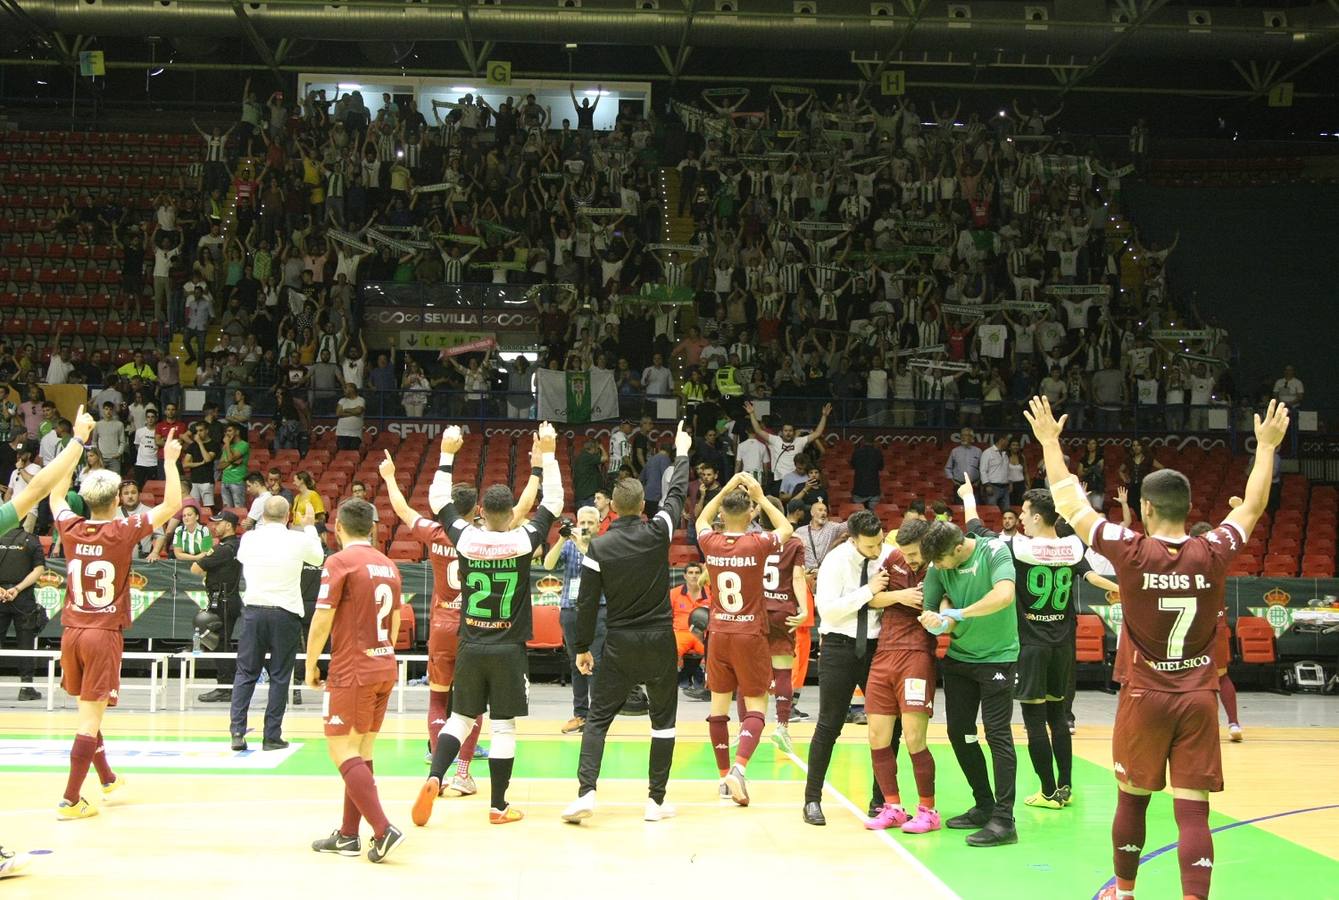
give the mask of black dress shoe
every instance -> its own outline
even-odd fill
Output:
[[[293,694],[293,701],[294,705],[303,705],[303,699],[301,690],[296,690]]]
[[[31,686],[26,685],[21,687],[16,698],[20,701],[33,701],[42,699],[42,694]]]
[[[247,741],[243,735],[233,735],[231,739],[231,749],[238,752],[245,751],[248,749]]]
[[[217,688],[202,694],[197,698],[201,702],[211,703],[220,702],[231,702],[231,688]]]
[[[262,747],[264,751],[281,750],[289,747],[289,742],[281,739],[275,740],[265,739],[263,742]]]
[[[989,814],[979,808],[974,807],[966,812],[960,815],[947,820],[944,824],[951,829],[981,829],[990,821]]]
[[[814,801],[805,803],[803,810],[803,821],[807,824],[817,826],[824,826],[827,824],[826,819],[819,802]]]
[[[1018,843],[1017,833],[1012,823],[1005,823],[995,820],[990,820],[982,829],[967,836],[966,843],[971,846],[978,847],[998,846]]]

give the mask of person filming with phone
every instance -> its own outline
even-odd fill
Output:
[[[575,525],[569,520],[561,521],[559,531],[560,539],[546,553],[543,564],[547,571],[556,571],[560,565],[564,583],[560,598],[560,622],[563,633],[565,649],[569,657],[573,695],[573,717],[561,728],[564,734],[581,733],[590,710],[590,701],[593,690],[593,677],[582,673],[576,666],[577,653],[574,648],[577,625],[577,599],[581,585],[582,564],[590,545],[591,539],[597,532],[601,515],[594,506],[583,506],[578,510]],[[598,664],[604,646],[606,630],[606,610],[602,597],[596,624],[595,637],[590,649]]]

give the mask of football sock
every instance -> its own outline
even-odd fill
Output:
[[[1146,813],[1152,795],[1138,795],[1118,790],[1118,800],[1112,827],[1113,859],[1118,888],[1125,890],[1133,889],[1146,836]]]
[[[897,763],[895,754],[890,747],[871,748],[873,768],[880,788],[886,803],[897,805],[901,804],[900,794],[897,777]]]
[[[935,809],[935,762],[933,756],[928,748],[915,753],[910,753],[920,804],[928,809]]]
[[[789,723],[792,705],[792,670],[788,668],[774,668],[772,669],[776,708],[776,717],[778,724],[785,725]]]
[[[501,811],[507,808],[506,792],[509,786],[515,760],[511,757],[499,758],[491,753],[488,762],[491,796],[490,804],[491,808]]]
[[[1050,737],[1047,728],[1047,711],[1044,704],[1032,703],[1021,703],[1022,713],[1028,741],[1028,751],[1032,764],[1041,784],[1041,790],[1044,795],[1049,797],[1055,794],[1056,784],[1053,767],[1053,757]]]
[[[79,801],[81,788],[95,753],[96,745],[96,738],[92,736],[76,734],[70,754],[69,771],[64,799],[71,804],[75,804]]]
[[[1051,743],[1057,772],[1057,785],[1062,786],[1072,786],[1073,748],[1064,701],[1047,701],[1046,706],[1047,721],[1049,726]]]
[[[742,719],[739,735],[739,743],[735,761],[741,768],[746,767],[760,740],[765,727],[765,718],[763,713],[751,711]]]
[[[1221,702],[1226,713],[1229,724],[1239,724],[1237,701],[1237,693],[1234,684],[1226,672],[1219,677],[1219,689]]]
[[[361,814],[346,784],[344,796],[343,815],[340,834],[346,837],[358,837]],[[370,773],[373,769],[373,764],[371,760],[365,760]]]
[[[389,824],[380,804],[371,770],[366,761],[359,757],[355,757],[344,762],[340,767],[340,772],[345,782],[346,791],[361,814],[369,823],[372,828],[374,837],[380,839],[384,834]]]
[[[428,737],[430,749],[435,750],[440,732],[446,721],[448,715],[450,692],[430,690],[427,717]]]
[[[481,715],[476,717],[468,735],[461,744],[458,754],[457,775],[462,776],[469,776],[469,767],[472,760],[479,740],[483,717]]]
[[[722,777],[726,774],[730,766],[729,755],[730,746],[728,725],[729,717],[725,715],[718,716],[710,715],[707,719],[709,730],[709,734],[719,772]]]
[[[437,740],[437,744],[432,753],[432,761],[430,767],[430,777],[434,777],[441,781],[445,778],[445,774],[452,762],[456,757],[461,745],[460,739],[451,733],[449,720],[447,726],[442,729]]]
[[[1188,897],[1208,898],[1214,859],[1213,843],[1208,821],[1209,813],[1209,802],[1174,798],[1173,804],[1179,835],[1178,850],[1183,894]]]
[[[96,769],[100,784],[111,784],[115,779],[115,775],[106,758],[103,734],[99,731],[96,736],[96,748],[91,762]]]

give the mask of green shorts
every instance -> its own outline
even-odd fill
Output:
[[[12,502],[7,502],[0,506],[0,534],[5,534],[19,526],[20,521],[14,506]]]

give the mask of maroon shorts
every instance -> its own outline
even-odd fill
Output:
[[[458,646],[458,633],[451,624],[440,619],[435,616],[430,622],[428,645],[428,674],[430,683],[448,686],[453,683]]]
[[[1219,617],[1213,640],[1211,653],[1216,672],[1227,669],[1231,660],[1230,639],[1230,630],[1225,618]]]
[[[1224,790],[1218,726],[1218,697],[1215,691],[1205,690],[1175,693],[1127,687],[1121,689],[1113,733],[1113,767],[1117,779],[1135,787],[1151,791],[1160,791],[1166,786],[1168,767],[1173,788],[1216,792]]]
[[[794,613],[788,610],[768,610],[768,643],[770,656],[794,656],[796,648],[796,633],[786,623],[786,619]]]
[[[375,733],[380,730],[391,694],[395,686],[395,680],[389,680],[379,683],[338,687],[327,686],[324,694],[322,711],[325,736],[343,736],[355,731],[361,734]]]
[[[72,627],[64,630],[61,641],[62,686],[67,693],[85,701],[107,701],[108,706],[117,706],[123,647],[123,633],[118,630]]]
[[[936,681],[936,667],[933,655],[924,651],[908,650],[879,651],[871,664],[864,691],[866,714],[896,716],[910,712],[932,716]]]
[[[707,688],[714,693],[730,693],[738,689],[742,697],[766,696],[772,680],[770,652],[767,637],[760,634],[748,634],[712,632],[709,636],[706,665]]]

